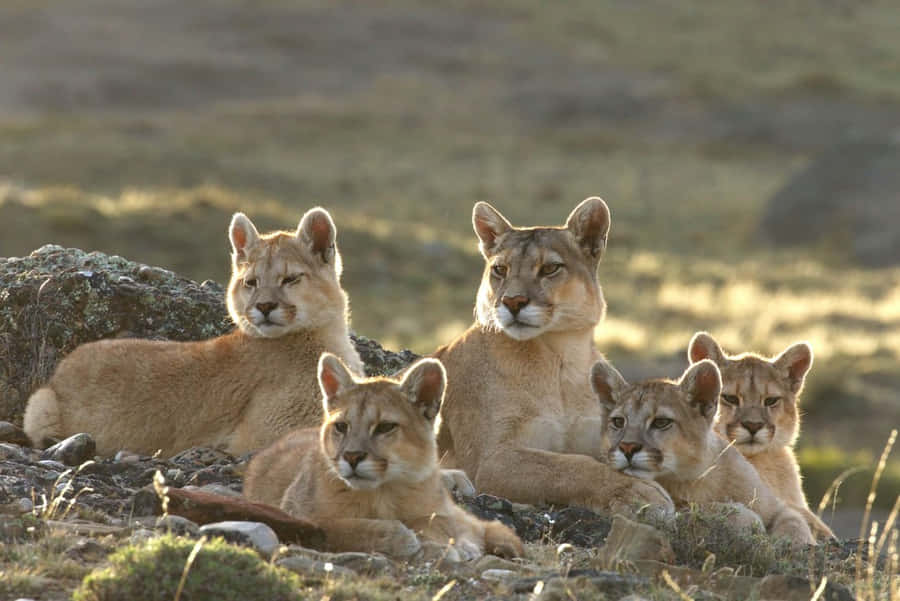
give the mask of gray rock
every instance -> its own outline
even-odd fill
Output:
[[[10,459],[19,460],[24,460],[26,456],[25,452],[17,445],[14,444],[0,443],[0,460]]]
[[[356,576],[357,572],[349,568],[329,562],[316,560],[308,557],[298,556],[291,556],[276,560],[276,565],[301,575],[306,576],[340,576],[345,577],[352,576]]]
[[[269,558],[279,548],[279,542],[276,533],[267,525],[259,522],[225,521],[205,525],[199,528],[199,534],[214,537],[220,536],[229,542],[251,547],[264,557]]]
[[[242,497],[241,493],[223,484],[214,483],[198,487],[190,485],[183,487],[187,490],[196,490],[223,496],[236,497]]]
[[[166,532],[170,532],[176,535],[194,537],[199,535],[199,526],[192,521],[180,516],[172,515],[165,515],[156,519],[154,526],[156,530],[160,530]]]
[[[758,600],[763,601],[808,601],[819,583],[812,583],[807,579],[802,577],[782,575],[770,575],[763,578],[759,584],[758,593]],[[854,601],[854,596],[845,586],[833,583],[829,581],[826,585],[824,592],[819,598],[823,601]]]
[[[77,466],[93,458],[96,450],[96,445],[94,439],[88,434],[84,433],[80,433],[71,436],[46,449],[42,454],[42,458],[57,461],[69,466]]]
[[[488,569],[481,572],[480,576],[482,580],[497,582],[506,582],[514,580],[519,576],[518,572],[510,569],[492,568],[493,569]]]
[[[639,560],[651,560],[669,563],[675,562],[675,555],[669,540],[660,532],[651,526],[635,522],[620,515],[614,515],[612,522],[612,528],[604,546],[600,549],[599,556],[604,565],[613,566],[619,561],[633,562]]]
[[[208,466],[216,464],[233,462],[234,458],[226,452],[216,449],[205,447],[192,447],[181,452],[169,459],[169,462],[178,465],[190,467],[201,466]]]
[[[73,545],[66,549],[64,553],[67,557],[80,561],[89,562],[96,562],[106,557],[109,553],[110,549],[93,539],[88,538],[84,538],[79,540]]]
[[[30,442],[27,436],[23,430],[17,426],[9,422],[4,421],[0,421],[0,442],[5,443],[9,443],[22,446],[29,446]]]

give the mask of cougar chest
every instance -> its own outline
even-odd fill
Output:
[[[553,452],[584,454],[600,458],[604,456],[602,436],[602,421],[599,404],[590,389],[588,372],[566,362],[558,361],[556,370],[535,393],[537,413],[524,424],[521,433],[523,441],[527,446]]]

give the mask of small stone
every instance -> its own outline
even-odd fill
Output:
[[[496,556],[488,554],[483,556],[476,561],[473,567],[476,571],[481,572],[492,569],[511,570],[521,570],[521,565],[509,560],[504,559]]]
[[[77,466],[94,457],[96,450],[96,444],[92,437],[86,433],[80,433],[69,437],[45,450],[42,454],[42,458],[59,461],[68,466]]]
[[[383,574],[393,566],[392,562],[385,556],[378,554],[372,554],[357,552],[346,552],[344,553],[330,554],[322,561],[327,561],[332,563],[336,566],[340,566],[357,573],[370,574]]]
[[[317,560],[306,557],[298,556],[292,556],[279,559],[275,562],[277,566],[287,569],[295,573],[305,576],[341,576],[345,577],[358,575],[355,571],[346,567],[335,564],[331,562]]]
[[[151,539],[155,537],[156,533],[151,530],[143,528],[140,528],[133,531],[129,539],[131,543],[140,543]]]
[[[120,450],[122,451],[118,451],[114,457],[114,462],[127,463],[137,463],[149,459],[149,457],[145,457],[125,450]]]
[[[0,460],[4,460],[23,461],[27,459],[25,452],[18,445],[9,443],[0,443]]]
[[[30,441],[24,431],[17,426],[9,422],[4,421],[0,421],[0,442],[9,443],[21,446],[30,446]]]
[[[70,558],[80,561],[89,562],[93,562],[100,561],[108,555],[109,549],[103,545],[92,539],[81,539],[65,551],[65,555]]]
[[[159,516],[154,525],[156,530],[170,532],[176,535],[194,537],[198,536],[199,532],[199,526],[192,521],[180,516],[172,515]]]
[[[161,500],[154,490],[150,488],[142,488],[136,492],[132,500],[132,507],[131,514],[136,517],[150,516],[159,515],[161,511]]]
[[[27,498],[19,498],[15,503],[18,507],[19,513],[28,513],[33,511],[34,505],[31,499]]]
[[[158,282],[175,276],[173,273],[161,268],[144,265],[137,269],[137,276],[142,280],[148,282]]]
[[[217,484],[209,484],[199,487],[190,485],[183,487],[184,490],[205,492],[207,493],[229,497],[242,497],[241,493],[227,486],[221,484]]]
[[[187,478],[187,477],[184,471],[176,468],[177,469],[168,469],[165,474],[165,478],[166,482],[179,486],[184,484]]]
[[[811,583],[808,579],[796,576],[778,575],[770,575],[763,578],[759,584],[758,591],[758,600],[763,601],[808,601],[812,596],[818,583]],[[819,598],[823,601],[854,601],[854,596],[845,586],[833,583],[829,581],[826,585],[824,592]]]
[[[488,569],[481,572],[481,579],[483,580],[497,582],[504,582],[511,581],[517,578],[520,575],[515,571],[507,569]]]
[[[667,538],[653,527],[632,521],[620,515],[614,515],[611,530],[604,545],[600,550],[599,556],[605,565],[613,566],[617,561],[653,560],[672,564],[675,560],[675,554]]]
[[[204,525],[198,531],[202,535],[223,537],[226,541],[253,548],[264,557],[268,558],[279,548],[279,542],[277,536],[271,527],[260,522],[226,521]]]
[[[216,464],[227,463],[232,462],[234,459],[231,455],[221,450],[205,447],[192,447],[173,456],[168,460],[169,462],[183,467],[194,468],[201,466],[208,466]]]

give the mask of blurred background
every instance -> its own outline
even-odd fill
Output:
[[[802,403],[807,413],[799,448],[812,504],[847,467],[862,466],[840,487],[838,509],[863,504],[875,465],[891,429],[900,423],[900,4],[892,0],[703,1],[623,0],[516,0],[427,2],[175,0],[0,1],[0,256],[21,256],[47,242],[100,251],[162,266],[197,280],[227,281],[229,247],[225,231],[232,211],[243,210],[262,228],[294,228],[305,209],[322,204],[336,219],[356,332],[425,354],[467,328],[482,265],[469,219],[474,201],[489,200],[516,225],[561,224],[580,199],[600,194],[612,209],[613,226],[601,273],[610,315],[597,331],[598,346],[629,376],[677,376],[686,367],[685,349],[693,331],[706,328],[732,353],[750,349],[775,354],[797,339],[810,340],[817,355]],[[900,490],[900,461],[891,461],[876,502],[889,509]],[[842,532],[849,537],[860,522],[855,517]]]

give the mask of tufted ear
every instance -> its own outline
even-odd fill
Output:
[[[429,420],[433,420],[437,415],[442,402],[447,379],[445,369],[438,359],[426,358],[418,361],[409,369],[400,384],[401,389],[412,403],[420,409],[422,415]]]
[[[324,208],[316,207],[306,212],[300,222],[296,234],[297,238],[309,248],[312,253],[320,255],[325,263],[332,263],[335,253],[336,227],[329,213]]]
[[[252,222],[243,212],[238,212],[233,215],[229,228],[229,237],[233,251],[233,258],[234,262],[246,260],[248,251],[259,242],[259,237],[258,231]]]
[[[350,371],[340,358],[333,354],[324,351],[319,359],[317,372],[319,385],[322,393],[323,408],[326,415],[329,411],[329,402],[338,394],[350,388],[356,384]]]
[[[709,333],[701,331],[694,334],[688,346],[688,358],[690,363],[696,363],[704,359],[709,359],[718,365],[722,365],[726,358],[725,353],[715,339]]]
[[[624,389],[628,385],[622,375],[617,371],[613,365],[604,359],[601,359],[593,365],[590,376],[592,387],[604,409],[610,411],[614,409],[617,403],[616,400],[619,392]]]
[[[792,392],[799,393],[803,386],[805,377],[812,365],[813,359],[813,353],[809,344],[805,342],[800,342],[791,346],[781,353],[773,362],[776,368],[788,378]]]
[[[567,219],[566,226],[575,237],[583,252],[594,260],[599,261],[606,247],[611,221],[609,208],[600,197],[589,197],[580,203],[571,213]]]
[[[687,394],[689,404],[698,410],[701,415],[711,421],[715,414],[722,387],[722,382],[719,370],[715,363],[709,359],[703,359],[689,367],[682,377],[679,383],[683,391]]]
[[[487,257],[493,253],[501,237],[514,228],[500,212],[486,202],[478,202],[474,205],[472,219],[475,232],[480,241],[479,247],[483,255]]]

